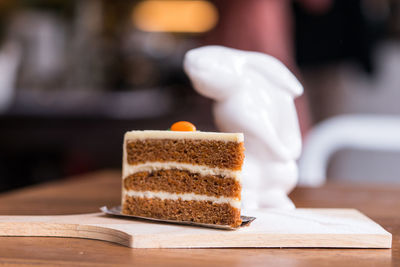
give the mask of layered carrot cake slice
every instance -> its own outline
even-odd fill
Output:
[[[243,133],[222,133],[191,131],[130,131],[125,134],[123,152],[122,214],[162,219],[222,225],[237,227],[241,224],[240,212],[241,194],[241,185],[240,178],[244,155]]]

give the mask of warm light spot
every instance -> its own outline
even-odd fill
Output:
[[[209,31],[216,25],[218,18],[218,14],[216,8],[212,3],[205,1],[187,1],[153,0],[146,0],[136,5],[133,11],[133,21],[135,26],[139,29],[144,31],[159,32],[188,32],[199,33]]]

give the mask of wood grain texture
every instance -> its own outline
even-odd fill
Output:
[[[312,209],[278,210],[270,209],[247,212],[258,219],[249,227],[245,227],[234,231],[230,231],[147,221],[127,218],[110,217],[100,213],[73,215],[33,216],[0,216],[0,236],[37,236],[86,238],[107,241],[134,248],[216,248],[271,247],[325,247],[348,248],[391,248],[392,235],[374,222],[356,210],[350,209]]]
[[[77,266],[125,266],[129,265],[142,266],[250,266],[258,265],[287,266],[400,266],[400,216],[398,212],[400,208],[400,186],[369,186],[338,184],[329,184],[320,188],[298,188],[290,195],[298,207],[307,207],[356,208],[380,224],[393,235],[392,249],[252,249],[130,249],[117,244],[87,239],[32,237],[0,237],[0,264],[11,265]],[[120,201],[120,171],[104,171],[53,183],[28,188],[0,195],[0,215],[33,215],[87,213],[96,212],[98,207],[106,203],[110,205],[118,205]]]

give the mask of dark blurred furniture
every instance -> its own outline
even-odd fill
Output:
[[[300,1],[293,1],[295,24],[295,44],[297,61],[300,67],[304,68],[311,67],[317,67],[345,61],[353,61],[359,64],[365,71],[371,72],[375,69],[372,60],[372,53],[375,46],[387,33],[388,22],[390,17],[394,16],[397,9],[389,5],[389,1],[367,1],[363,0],[341,1],[335,0],[328,10],[322,13],[312,12],[306,9],[302,6]]]
[[[15,109],[0,117],[0,178],[0,192],[15,188],[105,168],[119,168],[121,164],[123,135],[127,130],[145,129],[167,130],[172,123],[179,120],[187,120],[192,122],[202,131],[215,131],[211,110],[211,101],[192,93],[188,95],[175,95],[171,92],[153,92],[148,90],[143,92],[144,97],[136,92],[119,94],[112,93],[90,100],[86,106],[83,100],[78,109],[57,107],[57,101],[48,107],[44,106],[39,109],[30,108],[33,110],[25,114],[21,110]]]

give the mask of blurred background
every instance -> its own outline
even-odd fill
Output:
[[[211,101],[195,93],[182,69],[182,59],[187,50],[203,45],[216,44],[271,54],[286,64],[302,82],[306,91],[297,103],[303,137],[307,142],[309,134],[323,122],[339,115],[362,114],[396,118],[400,113],[400,0],[217,0],[213,1],[189,0],[112,0],[0,0],[0,192],[46,181],[61,179],[100,169],[121,167],[122,139],[125,131],[136,129],[168,129],[173,122],[179,120],[191,121],[202,131],[216,131],[212,118]],[[394,149],[373,149],[348,145],[333,151],[326,169],[326,176],[333,181],[341,180],[363,182],[400,183],[400,153]]]

